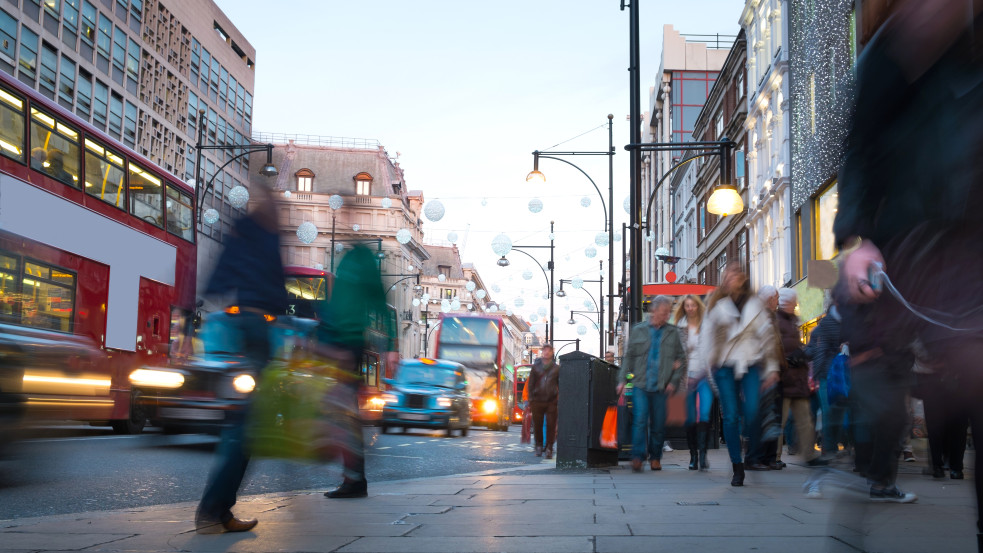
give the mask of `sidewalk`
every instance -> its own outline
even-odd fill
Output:
[[[241,517],[256,517],[261,521],[252,533],[201,535],[194,533],[194,504],[187,503],[136,509],[0,521],[0,551],[141,551],[242,552],[267,551],[316,552],[500,552],[749,551],[791,553],[877,551],[893,552],[976,551],[973,475],[962,481],[933,480],[904,465],[899,485],[920,495],[917,504],[870,504],[863,494],[824,486],[825,499],[806,499],[801,484],[816,471],[791,464],[784,471],[750,472],[744,488],[730,487],[730,466],[724,449],[710,451],[711,472],[687,471],[688,452],[666,453],[661,472],[632,473],[625,465],[607,470],[559,471],[549,462],[507,470],[407,481],[371,483],[368,499],[332,500],[323,497],[322,490],[242,497],[235,511]],[[828,472],[832,477],[857,482],[851,473]]]

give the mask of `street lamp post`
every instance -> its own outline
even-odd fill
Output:
[[[547,281],[548,296],[550,301],[549,315],[549,319],[546,324],[546,333],[547,343],[552,343],[552,337],[555,333],[550,333],[553,327],[554,307],[554,295],[553,291],[554,283],[554,270],[555,266],[554,261],[554,221],[550,221],[550,245],[523,245],[519,246],[513,245],[509,245],[507,250],[500,258],[497,263],[501,267],[509,266],[510,262],[506,257],[507,253],[514,250],[524,254],[535,262],[543,272],[544,277]],[[549,272],[549,276],[546,275],[546,271],[535,257],[522,250],[536,248],[550,248],[550,259],[547,265]]]
[[[708,212],[725,216],[743,211],[743,202],[735,186],[731,183],[730,166],[730,153],[735,143],[724,137],[717,141],[699,141],[684,143],[659,142],[651,143],[632,143],[625,146],[633,155],[643,152],[694,151],[698,152],[672,166],[664,173],[654,188],[645,206],[644,217],[632,226],[631,273],[631,315],[639,318],[631,320],[632,324],[640,321],[642,301],[640,269],[642,261],[641,243],[643,230],[650,225],[649,211],[656,192],[663,182],[676,170],[697,158],[715,155],[720,155],[720,183],[714,190],[707,203]],[[633,200],[632,217],[636,211],[641,212],[641,194],[639,193],[637,207]],[[639,245],[636,250],[636,241]]]
[[[586,288],[579,288],[590,297],[599,313],[599,350],[598,355],[603,357],[604,349],[604,307],[603,302],[598,302]],[[572,279],[560,279],[560,288],[557,292],[558,297],[565,297],[566,293],[563,289],[563,283],[572,283]],[[599,283],[601,292],[600,298],[603,298],[603,276],[601,276],[597,280],[583,280],[584,283]],[[612,332],[611,327],[607,331]]]
[[[204,125],[200,124],[201,117],[205,112],[200,109],[198,132],[195,146],[196,152],[195,175],[195,188],[196,218],[200,229],[202,224],[201,213],[207,191],[212,185],[216,176],[227,166],[234,161],[251,153],[265,150],[267,154],[267,161],[259,171],[260,175],[269,177],[276,176],[278,172],[272,161],[273,144],[203,144]],[[201,182],[202,150],[244,150],[232,157],[216,169],[214,173],[203,186],[198,186]]]
[[[567,342],[557,350],[554,353],[554,357],[558,357],[561,350],[571,344],[576,344],[575,349],[580,352],[580,347],[579,349],[581,338],[565,340],[555,340],[555,342]]]
[[[526,177],[527,182],[538,184],[545,184],[545,175],[538,170],[539,159],[551,159],[565,163],[580,171],[593,185],[600,198],[605,217],[605,228],[608,233],[608,309],[609,315],[608,328],[613,330],[614,324],[613,314],[614,310],[614,247],[613,196],[614,181],[613,168],[613,157],[615,153],[613,142],[613,114],[608,115],[609,146],[607,151],[601,152],[552,152],[533,151],[534,169]],[[607,155],[609,162],[609,176],[608,201],[605,202],[604,196],[592,178],[578,166],[566,160],[556,156],[576,156],[578,155]],[[609,344],[613,344],[614,336],[610,332]]]

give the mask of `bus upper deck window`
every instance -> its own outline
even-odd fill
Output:
[[[24,163],[25,159],[24,112],[24,101],[0,87],[0,154]]]

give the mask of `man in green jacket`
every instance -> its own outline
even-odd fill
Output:
[[[686,374],[686,353],[682,344],[678,328],[668,323],[672,301],[669,297],[660,295],[654,298],[649,307],[649,320],[634,325],[630,331],[628,344],[619,373],[618,394],[624,390],[629,374],[632,374],[633,389],[632,470],[640,473],[646,454],[646,437],[651,470],[661,470],[662,447],[665,435],[666,399],[678,389],[682,376]]]

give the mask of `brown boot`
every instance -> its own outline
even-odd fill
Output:
[[[658,471],[662,470],[661,464],[660,460],[658,460],[654,459],[650,461],[650,467],[652,471]]]
[[[642,472],[642,460],[637,458],[633,458],[631,461],[632,469],[633,472]]]

